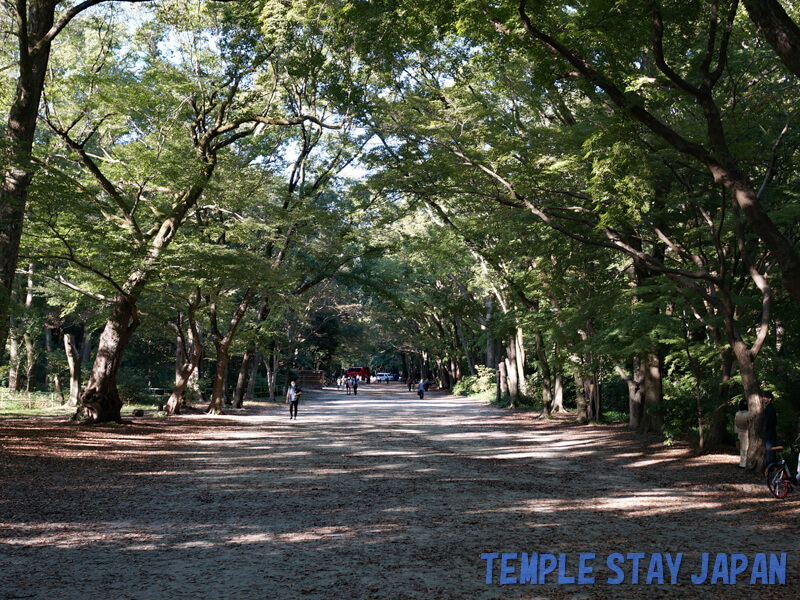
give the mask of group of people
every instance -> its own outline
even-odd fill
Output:
[[[775,408],[773,404],[774,396],[770,391],[761,392],[761,398],[764,405],[766,460],[767,465],[775,462],[775,454],[772,448],[777,445],[777,417]],[[742,399],[739,404],[739,409],[734,416],[734,425],[739,438],[740,461],[739,468],[746,468],[746,457],[749,444],[749,432],[751,421],[747,399]]]
[[[342,375],[336,379],[336,383],[337,389],[345,388],[347,392],[347,395],[350,395],[352,389],[353,395],[357,395],[358,387],[358,377],[349,377]]]

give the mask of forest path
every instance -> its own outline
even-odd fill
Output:
[[[732,455],[693,457],[685,446],[664,447],[656,438],[635,435],[620,427],[595,427],[535,419],[535,413],[511,413],[441,393],[428,393],[423,401],[398,383],[363,385],[355,397],[333,389],[305,394],[296,420],[289,421],[287,407],[258,404],[225,416],[188,415],[166,420],[146,417],[122,426],[78,427],[50,419],[0,419],[0,598],[136,599],[199,598],[209,599],[460,598],[751,598],[766,591],[771,598],[797,598],[800,546],[793,535],[800,516],[797,497],[775,502],[754,475],[740,472]],[[594,553],[594,585],[557,584],[557,573],[548,574],[544,585],[500,585],[500,561],[495,559],[493,584],[486,585],[486,552],[566,553],[566,577],[577,576],[579,553]],[[737,585],[693,586],[689,575],[699,570],[702,552],[715,553],[744,553],[752,563],[757,552],[788,552],[786,585],[749,585],[750,568],[738,578]],[[664,562],[665,585],[644,585],[652,553],[684,553],[676,585],[669,585],[669,572]],[[631,560],[621,565],[626,577],[623,585],[610,585],[606,557],[613,552],[646,554],[639,566],[639,584],[631,585]]]

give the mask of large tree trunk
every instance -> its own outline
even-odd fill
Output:
[[[134,300],[119,295],[112,309],[112,313],[100,337],[96,356],[87,386],[81,396],[81,407],[80,411],[85,419],[95,422],[120,422],[122,402],[119,396],[116,377],[126,346],[139,323]]]
[[[753,470],[760,471],[764,468],[766,459],[765,432],[764,414],[760,394],[760,386],[755,372],[753,356],[750,350],[742,340],[736,339],[733,344],[733,352],[736,357],[742,383],[748,403],[748,409],[751,421],[749,432],[749,442],[747,454],[747,468]]]
[[[47,68],[51,44],[47,35],[54,23],[55,1],[30,1],[26,4],[18,1],[17,5],[22,11],[21,19],[17,22],[26,24],[24,31],[17,31],[19,47],[19,73],[16,90],[10,109],[4,138],[8,145],[4,148],[0,145],[2,167],[0,189],[0,361],[5,351],[7,333],[9,324],[9,302],[17,265],[29,184],[33,175],[30,156],[34,141],[38,114]]]
[[[116,377],[124,351],[131,336],[139,324],[136,303],[147,285],[150,274],[160,264],[162,254],[170,245],[190,208],[194,206],[202,194],[213,173],[215,164],[203,165],[203,180],[185,192],[180,202],[164,220],[151,240],[146,253],[138,267],[129,276],[122,288],[123,294],[118,296],[99,342],[97,353],[88,385],[82,396],[83,416],[91,421],[119,421],[121,404],[117,388]]]
[[[77,407],[79,400],[82,382],[81,381],[82,376],[81,372],[82,358],[82,354],[76,346],[73,334],[65,333],[63,337],[65,350],[70,373],[70,390],[68,402],[68,407]]]

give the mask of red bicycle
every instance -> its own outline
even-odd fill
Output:
[[[800,479],[800,460],[798,460],[796,473],[792,474],[782,452],[787,449],[783,446],[776,446],[771,449],[777,454],[779,460],[769,465],[765,471],[766,482],[770,491],[775,498],[781,499],[785,498],[792,489],[797,486]],[[800,457],[800,435],[789,449],[794,456]]]

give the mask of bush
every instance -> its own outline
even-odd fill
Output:
[[[488,368],[484,365],[476,365],[477,374],[464,377],[455,384],[453,388],[453,393],[457,395],[466,396],[470,396],[494,390],[496,383],[496,375],[494,370]]]

